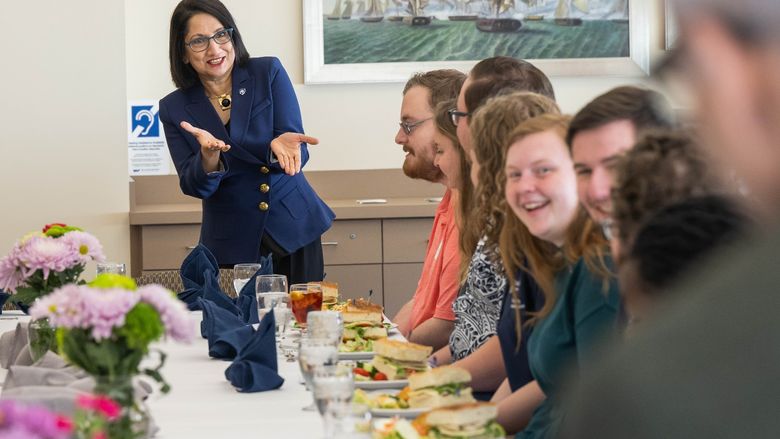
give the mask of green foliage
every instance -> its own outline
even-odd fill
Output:
[[[129,311],[125,318],[125,324],[120,328],[115,329],[115,333],[120,337],[124,338],[128,348],[140,350],[146,355],[150,343],[162,337],[165,329],[163,324],[156,309],[147,303],[140,302]]]
[[[38,298],[47,295],[56,289],[71,283],[78,283],[78,280],[85,267],[82,263],[60,272],[50,272],[48,277],[44,278],[42,269],[36,270],[26,281],[26,286],[20,286],[14,295],[13,300],[29,306]]]
[[[133,278],[113,273],[102,273],[95,278],[95,279],[88,283],[88,286],[96,288],[105,289],[115,288],[129,290],[133,291],[137,290],[137,285]]]
[[[56,238],[60,237],[65,234],[72,231],[81,231],[83,230],[77,227],[57,224],[52,224],[44,233],[46,236]]]

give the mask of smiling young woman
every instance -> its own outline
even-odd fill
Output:
[[[592,364],[592,355],[602,338],[615,327],[619,297],[615,280],[607,271],[590,268],[610,265],[609,260],[589,261],[588,254],[606,255],[608,245],[578,202],[576,176],[565,139],[569,118],[556,115],[544,115],[526,121],[513,132],[508,143],[505,166],[507,209],[499,243],[506,271],[511,279],[523,278],[527,272],[538,284],[545,304],[538,313],[521,322],[520,310],[515,313],[517,332],[532,331],[528,340],[528,361],[533,377],[546,398],[537,408],[526,401],[521,388],[499,404],[499,421],[503,424],[515,423],[515,419],[531,419],[517,438],[553,438],[564,413],[558,403],[565,375],[571,367],[582,371]],[[520,295],[526,282],[513,290],[513,294]],[[579,236],[575,241],[569,236]]]

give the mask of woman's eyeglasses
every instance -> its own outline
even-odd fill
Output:
[[[196,37],[185,44],[194,52],[201,52],[207,49],[212,39],[218,44],[225,44],[231,41],[232,39],[233,28],[226,28],[218,31],[209,37],[203,36]]]

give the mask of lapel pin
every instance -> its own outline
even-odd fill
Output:
[[[239,94],[243,96],[244,95],[246,94],[246,90],[245,88],[241,88],[239,91]]]

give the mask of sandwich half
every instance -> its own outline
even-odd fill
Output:
[[[467,370],[453,366],[444,366],[409,376],[409,386],[411,390],[409,394],[409,406],[413,408],[435,408],[471,402],[475,401],[470,387],[471,375]]]
[[[394,380],[405,379],[410,375],[417,372],[423,372],[428,370],[427,360],[432,351],[432,347],[406,342],[384,338],[374,341],[373,346],[375,354],[371,364],[378,370],[387,376],[387,380]]]
[[[495,404],[482,402],[476,402],[435,409],[417,418],[413,423],[417,429],[426,432],[429,439],[489,439],[504,438],[506,434],[505,430],[496,422],[497,408]]]

